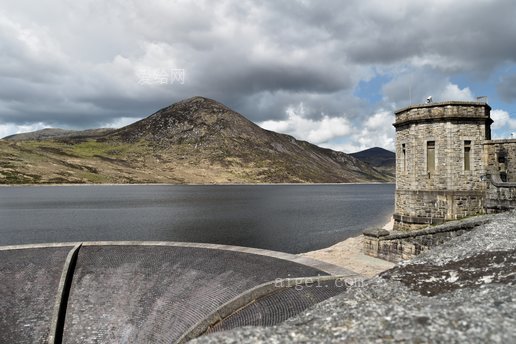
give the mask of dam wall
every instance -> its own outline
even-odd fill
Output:
[[[0,247],[0,310],[0,343],[128,343],[183,342],[204,333],[256,323],[253,319],[262,319],[270,324],[274,324],[298,313],[316,303],[345,291],[352,281],[360,280],[361,276],[348,270],[307,258],[279,252],[223,245],[162,242],[87,242],[75,243],[28,245]],[[251,306],[260,299],[262,307]],[[278,307],[277,302],[285,302],[286,307]],[[238,309],[240,313],[229,318]]]

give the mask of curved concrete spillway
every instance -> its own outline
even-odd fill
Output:
[[[359,276],[350,271],[317,261],[277,252],[220,245],[176,243],[114,242],[84,243],[79,249],[76,243],[4,247],[0,248],[0,306],[2,313],[0,320],[0,342],[12,343],[21,342],[106,343],[116,342],[125,343],[151,342],[155,343],[185,341],[203,333],[225,328],[231,323],[231,327],[258,324],[256,318],[268,314],[267,324],[277,323],[320,301],[344,291],[344,287],[331,287],[331,283],[325,282],[322,288],[305,288],[303,292],[294,291],[293,287],[307,281],[300,278],[318,276],[327,281],[332,274],[351,278]],[[299,278],[292,283],[284,285],[274,281]],[[272,310],[274,305],[283,302],[293,305]],[[239,316],[245,308],[246,317]],[[246,307],[258,300],[255,306]]]
[[[55,300],[64,263],[69,251],[74,246],[48,247],[29,248],[17,250],[0,250],[0,343],[45,343],[49,337]]]

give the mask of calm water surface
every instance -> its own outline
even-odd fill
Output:
[[[238,245],[296,253],[327,247],[355,234],[368,227],[383,225],[392,214],[394,206],[394,184],[358,185],[345,185],[282,185],[230,186],[171,186],[167,185],[67,186],[0,187],[0,245],[52,242],[118,240],[180,241]]]

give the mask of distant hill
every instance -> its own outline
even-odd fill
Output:
[[[12,137],[0,142],[0,183],[229,183],[258,183],[309,182],[313,183],[372,182],[392,181],[392,177],[380,171],[363,161],[344,153],[322,148],[286,135],[264,130],[241,115],[214,100],[201,97],[195,97],[174,104],[160,110],[146,118],[122,128],[101,133],[95,131],[89,134],[50,132],[54,137],[32,133],[28,136]]]
[[[378,147],[368,149],[350,154],[350,155],[367,163],[387,173],[392,176],[395,176],[396,164],[396,157],[394,152]]]
[[[80,131],[74,130],[68,130],[57,128],[46,128],[44,129],[27,133],[23,133],[11,135],[3,138],[4,140],[15,141],[40,140],[46,140],[60,138],[66,138],[70,137],[81,138],[93,138],[105,135],[106,134],[115,130],[110,128],[90,129]]]

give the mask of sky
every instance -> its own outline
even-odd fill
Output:
[[[389,0],[322,0],[204,1],[182,0],[115,0],[111,1],[91,0],[0,0],[0,136],[52,127],[75,129],[124,126],[182,99],[203,95],[221,102],[264,128],[288,134],[321,146],[350,153],[375,146],[393,150],[394,141],[394,111],[412,104],[423,103],[429,95],[435,101],[458,100],[475,100],[480,96],[487,96],[492,110],[494,138],[505,138],[516,132],[516,4],[513,0]]]

